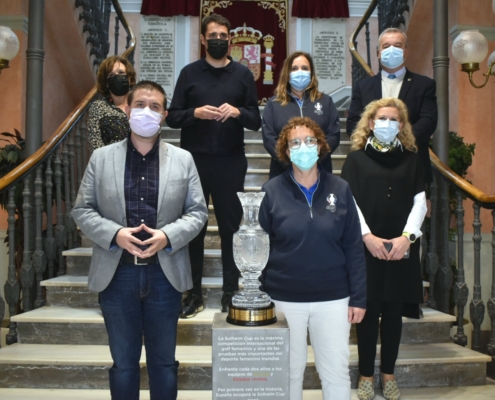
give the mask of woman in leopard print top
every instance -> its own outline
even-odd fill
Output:
[[[106,98],[103,100],[98,100],[94,101],[89,110],[88,126],[89,144],[92,151],[103,146],[120,141],[126,138],[130,132],[130,128],[127,116],[125,112],[125,107],[129,90],[135,83],[136,73],[131,63],[126,59],[119,56],[112,56],[103,61],[99,68],[97,80],[97,90]]]

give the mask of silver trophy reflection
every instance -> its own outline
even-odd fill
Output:
[[[233,297],[228,311],[227,322],[232,324],[246,326],[259,326],[272,324],[276,322],[275,307],[269,295],[259,289],[260,284],[259,277],[268,260],[269,254],[269,236],[260,226],[258,220],[259,208],[265,192],[256,192],[238,193],[243,209],[243,221],[238,232],[234,234],[233,243],[234,260],[244,279],[243,283],[244,289]]]

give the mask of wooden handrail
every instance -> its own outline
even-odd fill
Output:
[[[16,168],[0,178],[0,191],[4,190],[17,180],[27,173],[46,157],[51,153],[51,152],[65,136],[71,127],[79,118],[90,103],[90,102],[97,93],[96,87],[95,85],[79,104],[57,129],[53,135],[32,155],[25,160]]]
[[[473,200],[479,202],[484,208],[495,209],[495,195],[488,195],[458,175],[440,160],[430,148],[430,158],[431,162],[441,174],[455,186],[461,190],[467,196]],[[358,25],[351,35],[349,41],[349,48],[351,53],[356,60],[369,75],[373,77],[374,73],[357,50],[354,44],[359,33],[366,23],[377,6],[378,0],[372,0],[367,10],[360,21]]]
[[[94,98],[98,93],[95,85],[84,98],[43,145],[32,155],[25,160],[18,166],[0,179],[0,191],[3,191],[34,168],[41,162],[54,150],[67,134],[73,125],[75,124]],[[129,46],[121,56],[126,58],[135,50],[136,42],[135,36],[122,11],[120,5],[117,0],[112,0],[113,5],[116,12],[121,20],[126,31],[131,38]]]
[[[372,70],[365,61],[359,53],[355,47],[354,43],[360,31],[364,26],[377,6],[378,0],[372,0],[367,10],[360,21],[358,25],[351,35],[349,41],[349,49],[352,55],[356,60],[368,74],[369,76],[373,76],[374,74]]]
[[[430,158],[431,162],[440,173],[455,186],[465,193],[468,197],[480,203],[485,207],[491,209],[495,208],[495,195],[488,195],[483,192],[479,189],[458,175],[438,158],[434,152],[430,148]]]

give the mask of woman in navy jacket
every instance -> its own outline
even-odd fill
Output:
[[[262,188],[266,193],[260,208],[259,222],[270,238],[270,253],[268,263],[261,276],[262,289],[270,295],[276,306],[277,312],[284,312],[290,328],[290,400],[302,400],[302,387],[307,358],[307,334],[309,329],[316,365],[322,383],[323,399],[350,399],[349,352],[349,330],[352,322],[359,323],[364,316],[366,304],[366,267],[358,214],[349,186],[345,181],[327,172],[317,165],[317,159],[325,156],[329,149],[323,132],[317,123],[308,118],[297,117],[290,120],[281,133],[277,146],[277,155],[292,166],[284,173],[268,181]]]
[[[275,92],[275,96],[269,99],[263,112],[262,131],[263,140],[265,148],[272,157],[269,177],[270,179],[281,174],[288,168],[289,164],[278,158],[276,154],[276,144],[282,129],[292,117],[308,117],[315,121],[323,131],[330,149],[329,153],[320,161],[320,165],[328,172],[332,173],[332,166],[330,154],[336,150],[340,142],[340,124],[337,110],[331,97],[318,91],[318,81],[316,77],[312,57],[307,53],[299,51],[293,53],[285,60]]]

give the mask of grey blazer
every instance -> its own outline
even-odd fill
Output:
[[[119,247],[110,248],[112,240],[119,229],[126,226],[126,215],[124,191],[124,176],[128,138],[126,140],[94,150],[84,175],[72,213],[73,218],[81,230],[93,243],[93,252],[89,274],[88,287],[91,291],[101,292],[109,285],[117,268],[123,249]],[[168,238],[173,251],[158,251],[159,262],[164,273],[176,290],[182,292],[192,287],[191,271],[188,248],[188,244],[201,230],[207,219],[207,209],[197,171],[191,153],[161,141],[159,150],[160,176],[158,199],[157,222],[157,229],[161,229]]]

